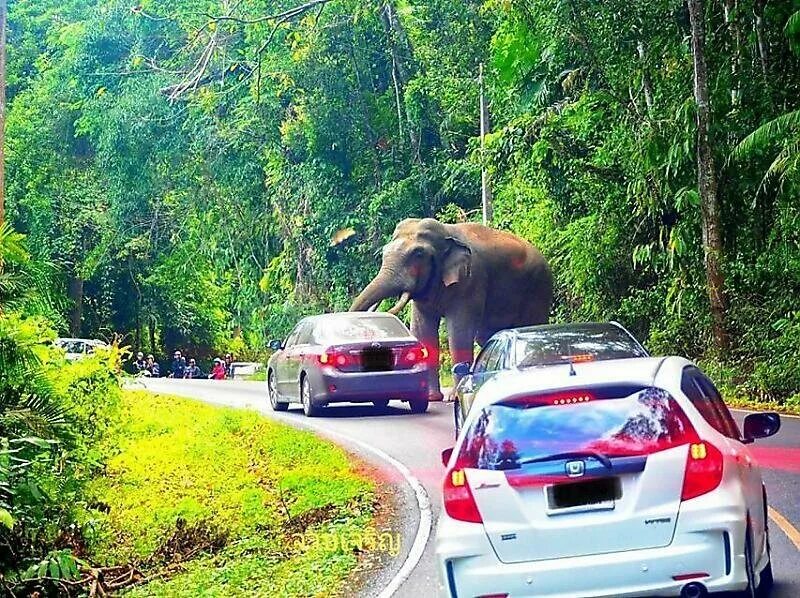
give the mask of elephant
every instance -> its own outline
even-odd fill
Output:
[[[553,279],[549,265],[538,249],[513,234],[474,223],[446,224],[431,218],[409,218],[398,223],[391,239],[382,249],[382,264],[378,273],[351,304],[350,311],[373,310],[383,299],[400,296],[397,302],[389,311],[397,315],[412,299],[411,331],[429,350],[434,367],[429,368],[429,401],[441,401],[443,397],[439,381],[439,327],[442,317],[446,320],[449,347],[454,363],[472,362],[475,341],[481,346],[497,331],[507,328],[547,323],[553,298]]]

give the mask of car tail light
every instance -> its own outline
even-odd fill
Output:
[[[443,492],[444,504],[446,513],[452,518],[461,521],[475,523],[482,523],[482,519],[467,481],[464,470],[456,468],[448,472],[445,477]]]
[[[403,359],[406,363],[411,364],[423,363],[428,360],[429,354],[428,349],[422,345],[415,345],[417,346],[410,347],[403,350]]]
[[[705,494],[717,488],[721,483],[723,472],[723,454],[713,445],[704,441],[690,443],[682,491],[681,500],[688,500]]]
[[[322,365],[330,365],[340,369],[347,366],[356,365],[356,357],[345,352],[328,349],[319,355],[319,363]]]

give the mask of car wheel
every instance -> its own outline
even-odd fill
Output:
[[[748,584],[745,590],[741,594],[741,598],[757,598],[755,578],[755,567],[753,559],[753,552],[751,534],[749,527],[746,532],[745,547],[745,565]]]
[[[771,560],[771,549],[769,537],[769,529],[767,525],[765,530],[766,536],[766,548],[768,560],[767,564],[761,573],[759,584],[756,594],[761,598],[767,598],[770,594],[774,584],[774,579]]]
[[[429,404],[429,400],[411,400],[410,403],[410,408],[412,413],[417,414],[421,414],[426,412],[428,408]]]
[[[307,376],[303,376],[301,383],[301,398],[304,414],[308,417],[315,417],[320,415],[322,408],[313,403],[313,395],[310,382]]]
[[[379,400],[373,400],[372,403],[376,409],[381,410],[383,410],[387,408],[389,404],[389,399],[381,399]]]
[[[288,403],[279,401],[278,397],[277,386],[274,373],[270,373],[268,376],[268,391],[271,408],[275,411],[287,411],[289,407]]]

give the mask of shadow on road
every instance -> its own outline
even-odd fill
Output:
[[[411,416],[412,414],[409,408],[405,407],[400,404],[396,407],[392,405],[385,408],[377,408],[370,404],[336,404],[323,409],[318,419],[356,418],[373,417],[384,417]],[[302,417],[302,410],[293,405],[289,412]],[[415,417],[424,417],[426,414],[416,414]]]

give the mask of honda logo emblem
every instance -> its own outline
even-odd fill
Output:
[[[567,462],[565,467],[567,476],[570,477],[579,477],[584,475],[585,471],[585,463],[581,460],[576,461],[571,461]]]

